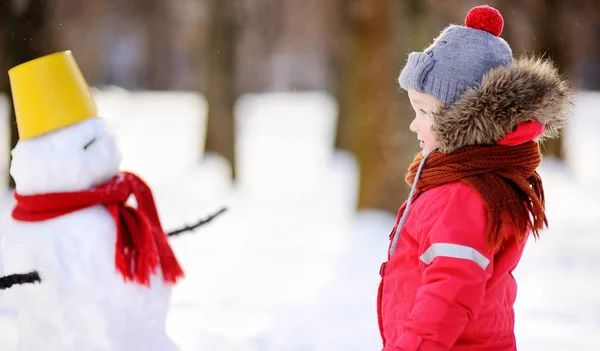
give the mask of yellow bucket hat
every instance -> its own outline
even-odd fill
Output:
[[[32,138],[75,124],[88,118],[94,117],[98,114],[96,105],[90,93],[86,82],[70,50],[67,50],[38,58],[16,66],[8,71],[10,81],[17,124],[20,140]]]

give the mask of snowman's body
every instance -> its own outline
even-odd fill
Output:
[[[151,350],[163,351],[177,350],[164,331],[171,289],[162,279],[160,271],[151,278],[151,288],[125,280],[115,267],[116,224],[104,206],[98,205],[52,219],[39,222],[21,222],[10,219],[3,245],[4,274],[38,271],[42,280],[41,284],[16,286],[5,292],[5,297],[15,304],[18,311],[19,351]],[[15,179],[17,193],[26,195],[85,190],[113,178],[118,173],[120,156],[112,137],[100,118],[91,118],[71,126],[31,139],[19,142],[13,151],[11,173]]]

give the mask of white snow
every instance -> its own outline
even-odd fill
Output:
[[[335,105],[328,95],[317,93],[289,94],[262,94],[244,97],[237,106],[238,146],[240,183],[232,184],[228,181],[229,169],[220,158],[206,153],[198,165],[193,158],[202,156],[201,151],[182,149],[202,144],[202,133],[191,133],[193,122],[188,123],[185,131],[166,125],[164,116],[150,111],[142,129],[120,126],[115,119],[111,121],[120,140],[135,140],[141,151],[133,157],[133,147],[122,141],[124,159],[131,158],[130,169],[152,179],[153,189],[164,225],[168,230],[191,222],[226,205],[230,211],[194,233],[170,240],[188,277],[173,290],[166,331],[182,350],[239,351],[274,351],[377,350],[381,349],[375,309],[379,265],[384,260],[388,237],[394,218],[393,214],[377,211],[353,212],[358,184],[357,166],[351,155],[333,150]],[[596,237],[600,223],[600,187],[593,181],[600,172],[598,158],[591,158],[600,146],[591,131],[600,129],[595,113],[600,107],[600,95],[582,93],[576,102],[576,115],[566,132],[569,162],[566,166],[545,158],[541,170],[547,196],[550,227],[537,243],[531,240],[515,274],[519,287],[516,309],[517,319],[516,333],[520,350],[600,350],[600,238]],[[16,341],[15,314],[0,291],[0,350],[12,350]],[[126,111],[151,102],[149,97],[132,104],[127,99],[109,102],[115,110]],[[182,110],[202,110],[195,97],[183,104]],[[6,193],[0,215],[7,217],[13,202]],[[156,162],[149,162],[163,146],[170,152],[156,156]],[[177,168],[171,173],[165,163]]]
[[[564,130],[566,141],[566,163],[575,180],[580,187],[587,187],[587,191],[592,191],[596,197],[600,196],[600,186],[598,186],[598,180],[600,177],[600,150],[598,143],[598,135],[600,135],[600,122],[597,120],[600,115],[600,92],[582,92],[576,96],[574,103],[574,113],[576,117],[567,126]]]
[[[93,89],[93,94],[98,106],[99,114],[105,119],[112,130],[118,146],[123,155],[121,166],[125,169],[133,169],[151,185],[162,180],[169,181],[174,174],[184,173],[187,166],[201,159],[203,154],[206,129],[207,104],[202,95],[190,92],[171,91],[167,92],[153,91],[130,92],[119,88],[113,88],[101,91]]]
[[[328,183],[321,180],[327,176],[328,166],[334,150],[335,128],[337,117],[337,103],[328,95],[316,92],[279,93],[244,95],[235,104],[237,137],[236,144],[239,189],[245,193],[250,192],[258,193],[262,197],[267,194],[289,192],[299,194],[305,191],[313,191],[316,186],[323,186]]]

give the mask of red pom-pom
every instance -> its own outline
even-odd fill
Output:
[[[483,30],[488,32],[499,37],[502,32],[504,24],[504,21],[502,16],[498,10],[487,5],[483,5],[472,8],[468,13],[465,19],[465,25],[471,28]]]

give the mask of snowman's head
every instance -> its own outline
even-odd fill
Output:
[[[15,180],[17,192],[22,195],[30,195],[57,192],[79,191],[88,189],[109,180],[118,173],[121,160],[121,156],[113,137],[106,126],[105,121],[97,117],[86,119],[80,122],[37,137],[19,141],[12,151],[12,161],[10,167],[10,173]]]

